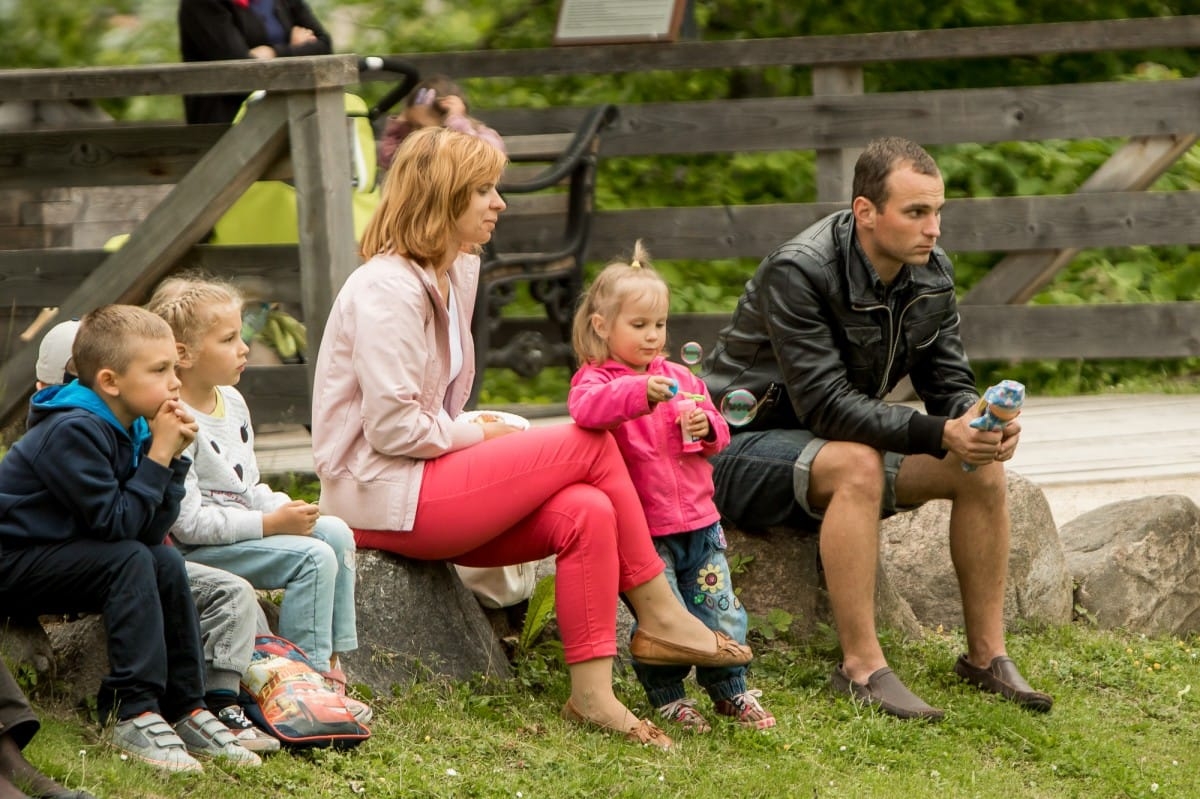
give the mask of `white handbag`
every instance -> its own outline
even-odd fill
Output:
[[[464,584],[474,593],[481,605],[488,608],[501,608],[515,605],[530,598],[536,585],[536,571],[537,561],[499,567],[471,567],[454,564],[458,574]]]

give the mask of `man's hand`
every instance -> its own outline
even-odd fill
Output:
[[[977,404],[972,406],[960,417],[947,421],[944,427],[942,439],[943,448],[953,453],[964,463],[974,466],[982,466],[997,460],[1001,452],[1001,447],[1004,431],[990,431],[972,428],[969,423],[981,414]],[[1016,436],[1019,436],[1019,423],[1013,421],[1008,427],[1016,426]],[[1013,444],[1008,453],[1009,459],[1015,447],[1016,438],[1014,435]]]
[[[168,466],[172,460],[179,457],[195,438],[198,431],[198,424],[180,400],[174,399],[166,401],[161,405],[153,418],[148,420],[152,438],[148,457],[164,466]]]
[[[282,534],[290,534],[307,536],[311,534],[319,517],[318,506],[301,500],[294,500],[269,513],[263,514],[263,536]]]
[[[1009,461],[1014,455],[1019,442],[1021,427],[1018,414],[1012,421],[1008,422],[1002,430],[1002,439],[996,460],[1001,461]]]
[[[274,48],[268,45],[260,45],[250,49],[250,56],[259,60],[271,60],[275,58],[277,54]]]

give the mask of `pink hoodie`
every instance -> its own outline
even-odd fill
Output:
[[[703,382],[684,367],[659,357],[649,364],[645,372],[637,372],[613,359],[599,366],[585,365],[573,376],[567,409],[579,427],[611,430],[623,456],[646,513],[652,537],[700,529],[720,520],[713,499],[712,468],[707,458],[723,449],[731,440],[728,425],[714,406]],[[683,452],[677,405],[667,401],[650,408],[645,390],[649,376],[664,375],[677,381],[680,393],[704,395],[698,406],[708,415],[711,439],[703,441],[699,452]]]

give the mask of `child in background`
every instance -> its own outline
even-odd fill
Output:
[[[285,589],[278,623],[280,635],[303,649],[336,692],[345,693],[345,679],[336,654],[357,649],[355,594],[355,546],[352,532],[340,518],[319,515],[316,505],[293,499],[261,482],[254,450],[253,428],[245,400],[235,387],[245,366],[248,348],[241,338],[243,298],[233,286],[215,280],[173,277],[161,283],[147,306],[171,325],[179,355],[180,396],[200,425],[196,440],[188,450],[193,460],[179,517],[170,533],[188,559],[240,575],[260,590]],[[371,713],[365,704],[347,698],[347,705],[364,724]]]
[[[581,366],[572,380],[567,409],[581,428],[612,430],[643,505],[655,545],[666,566],[666,577],[686,608],[706,625],[744,643],[748,616],[734,593],[725,553],[726,543],[713,498],[712,470],[707,458],[729,444],[729,426],[713,406],[704,383],[684,367],[668,361],[661,355],[665,343],[670,289],[652,268],[639,240],[630,263],[610,262],[587,291],[574,318],[573,345]],[[712,697],[715,712],[753,729],[774,727],[775,719],[758,701],[759,692],[746,689],[745,666],[696,669],[697,681]],[[711,725],[685,695],[683,681],[691,667],[646,665],[634,659],[635,673],[660,716],[696,733],[709,732]]]
[[[136,306],[107,305],[86,315],[79,325],[71,356],[78,380],[40,390],[31,401],[28,431],[0,461],[0,492],[5,510],[0,516],[0,606],[8,613],[31,616],[79,612],[104,614],[110,672],[101,682],[96,708],[102,724],[115,718],[110,740],[121,752],[169,772],[202,771],[195,756],[222,758],[235,765],[257,766],[261,764],[205,706],[202,651],[197,617],[182,556],[163,540],[178,514],[190,462],[181,455],[196,436],[196,424],[178,397],[180,382],[174,372],[176,353],[170,329],[161,319]]]
[[[400,143],[412,132],[421,128],[441,126],[474,136],[488,142],[502,153],[507,152],[503,140],[497,132],[480,121],[469,116],[467,103],[461,89],[446,76],[436,75],[419,82],[406,98],[402,115],[390,117],[380,140],[378,152],[378,167],[381,175],[387,170]]]

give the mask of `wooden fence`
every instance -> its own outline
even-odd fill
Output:
[[[589,252],[602,256],[623,250],[641,235],[658,258],[760,257],[811,222],[847,203],[851,164],[864,143],[879,135],[903,135],[925,144],[1112,137],[1128,140],[1125,146],[1071,195],[951,200],[944,209],[942,245],[952,252],[988,251],[1008,254],[963,300],[963,333],[970,355],[977,360],[1039,358],[1154,358],[1200,356],[1200,303],[1033,307],[1022,305],[1082,248],[1197,243],[1200,239],[1200,191],[1146,192],[1148,186],[1195,143],[1200,127],[1200,79],[864,94],[862,67],[881,62],[1034,56],[1078,52],[1200,47],[1200,16],[781,39],[585,46],[563,49],[398,55],[426,73],[447,72],[457,78],[589,74],[726,67],[803,66],[812,68],[812,96],[623,105],[618,123],[602,137],[600,154],[628,156],[800,149],[816,151],[818,202],[743,206],[652,208],[597,212]],[[0,189],[187,183],[229,136],[224,130],[162,125],[0,133]],[[166,65],[154,77],[125,70],[0,72],[0,97],[46,99],[192,92],[210,80],[230,89],[264,85],[291,97],[339,90],[357,79],[340,71],[336,79],[298,85],[282,60],[268,76],[265,65]],[[45,305],[62,304],[73,311],[116,296],[94,292],[96,272],[113,272],[112,257],[95,251],[0,251],[5,304],[20,318]],[[134,300],[163,272],[182,262],[221,273],[262,275],[278,288],[281,300],[304,299],[306,314],[320,314],[345,265],[319,276],[324,282],[315,293],[307,285],[313,270],[298,272],[297,248],[186,248],[186,236],[175,236],[176,245],[119,296]],[[304,371],[282,368],[244,379],[259,421],[308,418]],[[487,120],[508,134],[567,132],[577,124],[584,108],[491,109]],[[329,153],[320,166],[305,162],[294,143],[289,159],[260,159],[260,172],[311,180],[331,192],[346,165]],[[559,220],[531,211],[503,221],[506,239],[534,250]],[[32,372],[32,356],[9,338],[8,361],[0,372],[4,408],[17,407],[13,389]],[[672,318],[673,338],[712,341],[724,315]],[[179,217],[201,205],[178,203],[173,224],[202,230],[204,219]],[[342,199],[332,195],[321,212],[331,216]],[[200,75],[205,69],[229,69],[229,74]]]

